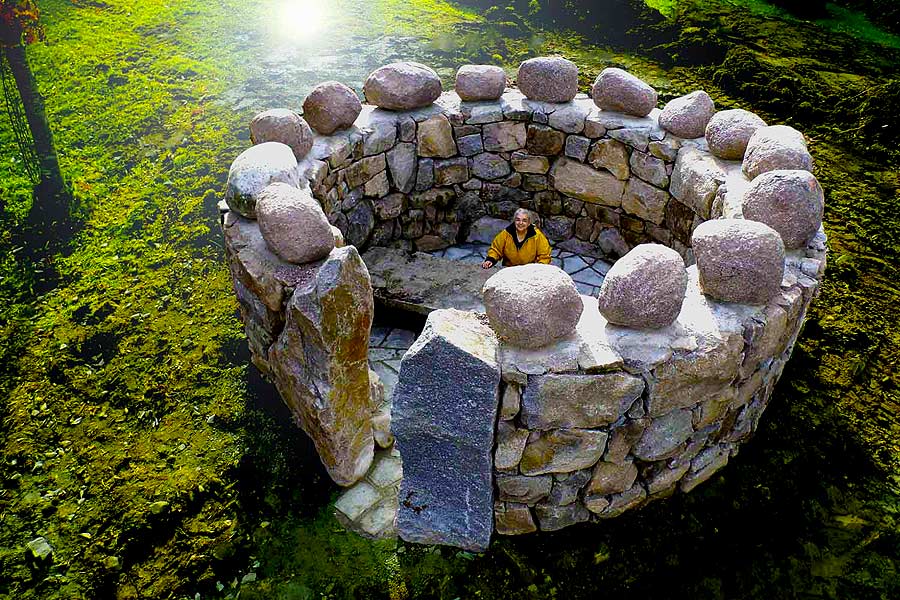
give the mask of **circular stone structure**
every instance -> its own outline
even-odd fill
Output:
[[[703,139],[685,139],[662,127],[653,89],[629,78],[633,104],[599,108],[586,92],[558,104],[532,101],[512,87],[494,101],[466,102],[451,91],[416,109],[383,111],[365,105],[351,128],[315,136],[312,150],[292,169],[295,187],[308,186],[330,223],[342,231],[349,244],[314,263],[291,265],[270,251],[255,220],[235,201],[231,177],[222,221],[227,256],[254,363],[274,381],[297,420],[312,437],[329,474],[344,486],[358,480],[372,462],[376,435],[384,442],[384,410],[375,410],[365,359],[372,295],[388,278],[379,261],[393,255],[411,279],[406,304],[414,306],[431,272],[437,272],[450,307],[430,311],[424,331],[404,355],[392,401],[391,428],[396,441],[390,461],[402,463],[402,479],[381,480],[383,459],[337,506],[344,522],[368,534],[484,551],[493,534],[518,535],[611,518],[676,492],[689,492],[725,466],[753,434],[793,348],[824,272],[826,249],[821,223],[806,244],[785,250],[776,230],[741,217],[744,195],[752,180],[739,156],[729,160],[708,151]],[[680,309],[671,325],[649,330],[611,323],[600,310],[599,285],[579,290],[580,316],[564,319],[539,347],[523,347],[497,337],[478,304],[478,293],[491,271],[425,254],[500,229],[520,206],[529,209],[568,261],[591,263],[598,256],[624,255],[645,243],[665,246],[684,259],[685,287],[673,267],[672,306],[681,293]],[[639,308],[659,282],[641,280],[638,268],[630,272]],[[719,131],[715,115],[705,129],[731,149],[747,132]],[[240,189],[251,196],[270,183],[275,167]],[[474,303],[462,308],[461,288],[475,289]],[[234,162],[233,171],[245,170],[245,156]],[[374,530],[374,515],[387,515]]]
[[[224,199],[230,209],[247,218],[256,219],[255,209],[258,196],[263,189],[272,183],[281,182],[297,187],[299,183],[296,158],[292,149],[284,143],[276,142],[263,142],[245,150],[233,162],[229,170]]]
[[[739,160],[743,158],[748,143],[753,134],[759,129],[766,126],[766,122],[753,113],[742,109],[731,109],[717,112],[711,118],[706,126],[705,135],[710,151],[714,156],[728,160]]]
[[[659,123],[665,130],[683,138],[696,138],[704,136],[707,125],[715,112],[715,106],[713,101],[705,91],[699,90],[670,101],[666,104],[659,117]]]
[[[578,68],[574,63],[562,57],[553,56],[551,57],[537,57],[523,61],[519,67],[517,77],[517,83],[522,93],[528,98],[532,100],[556,103],[570,102],[575,96],[578,88]]]
[[[496,100],[501,96],[506,86],[506,75],[502,68],[490,65],[464,65],[458,69],[455,82],[455,91],[462,101],[473,101]]]
[[[755,178],[745,192],[742,201],[742,213],[744,218],[762,222],[776,230],[781,236],[787,249],[803,248],[816,233],[822,222],[824,210],[824,192],[813,174],[804,170],[774,170],[765,173]]]
[[[694,231],[692,239],[699,275],[699,283],[704,293],[720,301],[750,304],[765,304],[778,292],[783,278],[784,268],[784,244],[778,232],[763,223],[744,219],[717,219],[702,223]]]
[[[416,62],[399,62],[386,65],[375,70],[366,79],[363,90],[366,100],[376,106],[390,110],[407,110],[427,106],[439,97],[442,89],[440,79],[431,68]]]
[[[812,158],[808,151],[805,139],[802,133],[791,127],[783,125],[760,127],[753,133],[748,142],[743,161],[743,170],[747,177],[752,179],[763,173],[774,170],[791,170],[798,169],[812,171],[813,165]]]
[[[656,90],[632,74],[619,68],[611,67],[603,70],[596,79],[592,88],[592,97],[596,105],[604,110],[615,111],[640,117],[646,117],[656,107],[658,96]]]

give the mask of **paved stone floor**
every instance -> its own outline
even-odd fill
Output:
[[[365,478],[344,491],[335,504],[335,515],[345,527],[361,535],[372,538],[385,538],[397,536],[394,525],[402,470],[401,458],[395,448],[377,451],[371,467]],[[372,327],[369,343],[369,367],[377,373],[384,387],[384,401],[380,410],[388,412],[398,378],[402,357],[415,340],[416,333],[410,330],[376,325]],[[569,273],[580,293],[595,296],[611,264],[602,259],[578,255],[560,248],[554,248],[551,253],[552,263]],[[433,252],[433,256],[473,263],[482,263],[490,245],[474,242],[468,242]]]
[[[566,271],[573,279],[580,294],[596,296],[603,279],[612,265],[603,259],[579,255],[557,247],[551,249],[551,263]],[[433,256],[473,263],[482,263],[487,254],[490,245],[474,242],[468,242],[432,252]]]

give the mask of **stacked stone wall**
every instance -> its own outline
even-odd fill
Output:
[[[463,241],[474,223],[485,216],[509,219],[519,206],[534,210],[547,237],[574,253],[619,256],[647,241],[675,248],[688,265],[686,272],[673,253],[684,296],[675,320],[651,324],[640,314],[626,314],[628,327],[611,324],[596,297],[580,296],[584,311],[572,315],[571,326],[539,344],[513,344],[509,332],[470,313],[430,317],[424,336],[401,363],[395,431],[401,452],[417,460],[401,485],[398,531],[406,539],[486,549],[484,509],[473,528],[467,515],[456,515],[475,492],[480,508],[493,506],[493,529],[502,535],[555,530],[579,522],[609,518],[679,490],[688,492],[723,467],[755,429],[794,345],[825,268],[825,237],[821,227],[822,196],[802,134],[786,126],[769,126],[739,110],[716,113],[706,93],[693,93],[656,110],[656,91],[627,73],[611,70],[623,88],[560,102],[537,101],[509,88],[495,101],[463,102],[453,91],[440,94],[435,75],[412,63],[389,66],[405,77],[425,77],[420,108],[396,111],[354,104],[342,118],[343,128],[327,135],[310,133],[298,115],[271,114],[256,123],[303,133],[303,149],[265,141],[233,164],[223,223],[227,256],[255,364],[275,382],[301,426],[312,436],[333,479],[345,485],[361,479],[372,460],[373,439],[391,437],[371,425],[379,386],[372,386],[364,362],[373,307],[370,277],[354,247],[383,246],[428,251]],[[331,254],[298,266],[276,256],[255,219],[255,202],[274,180],[302,191],[327,232],[326,217],[339,231]],[[495,435],[491,466],[485,456],[490,436],[470,452],[481,466],[475,482],[464,458],[448,458],[475,434],[454,430],[454,403],[465,404],[466,373],[478,367],[500,376],[485,376],[484,406],[466,405],[466,424]],[[637,262],[634,271],[608,274],[649,293],[658,291]],[[402,88],[373,76],[374,93],[405,107]],[[453,358],[452,369],[429,369],[425,350]],[[637,116],[608,110],[623,98],[642,104]],[[436,399],[447,416],[433,423],[421,416]],[[454,489],[466,490],[465,502],[437,506]],[[577,73],[552,68],[553,74],[577,84]],[[671,130],[700,133],[707,137],[680,139]],[[739,147],[747,149],[745,160],[725,160]],[[463,322],[479,335],[459,337]],[[416,494],[430,498],[429,508],[413,501]],[[554,88],[539,78],[528,86]],[[749,205],[758,221],[744,218]]]
[[[300,164],[329,219],[356,247],[389,246],[428,251],[463,241],[472,223],[484,216],[509,219],[519,206],[535,211],[545,234],[554,242],[565,243],[575,251],[619,256],[638,243],[651,241],[669,245],[687,257],[692,228],[711,216],[710,207],[695,207],[688,196],[672,197],[673,174],[680,147],[704,147],[703,140],[684,140],[660,128],[658,108],[644,118],[599,110],[584,93],[563,104],[528,100],[517,90],[509,89],[495,102],[461,102],[454,92],[445,92],[432,106],[398,113],[365,105],[354,126],[329,136],[317,135],[309,158]]]
[[[597,311],[595,300],[584,296],[585,310],[573,337],[537,352],[501,345],[502,399],[495,454],[495,525],[497,533],[509,535],[554,530],[580,522],[607,519],[680,490],[687,493],[729,462],[744,441],[753,434],[797,338],[803,318],[816,291],[824,252],[823,238],[816,239],[806,251],[792,254],[780,292],[764,307],[709,302],[699,289],[696,267],[688,268],[689,284],[682,313],[672,327],[653,332],[609,325]]]

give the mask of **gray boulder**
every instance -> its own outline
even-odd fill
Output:
[[[781,125],[761,127],[755,131],[748,142],[742,165],[743,172],[751,180],[763,173],[774,170],[793,170],[797,169],[811,171],[813,167],[812,158],[808,150],[805,139],[802,133],[792,127]]]
[[[556,266],[540,264],[530,264],[502,269],[485,282],[482,292],[483,300],[491,327],[499,337],[514,346],[526,348],[536,348],[547,345],[570,334],[575,328],[583,310],[583,304],[571,277]]]
[[[754,113],[741,109],[732,109],[718,112],[710,119],[706,127],[705,136],[711,153],[720,158],[728,160],[739,160],[743,158],[748,143],[753,134],[760,128],[766,127],[766,123]]]
[[[269,361],[276,386],[297,422],[313,441],[320,458],[333,481],[347,487],[366,475],[374,454],[374,440],[371,420],[374,408],[371,401],[368,362],[368,341],[374,310],[374,302],[368,272],[355,247],[334,248],[325,261],[299,266],[292,275],[296,287],[285,309],[286,317],[284,328],[269,351]]]
[[[824,193],[815,176],[810,172],[803,170],[773,170],[765,173],[755,178],[745,192],[742,201],[742,210],[744,218],[764,223],[777,231],[781,236],[787,250],[804,248],[820,227],[824,210]]]
[[[250,122],[251,141],[255,144],[259,144],[267,142],[278,142],[288,145],[292,150],[297,161],[303,159],[313,146],[313,133],[306,121],[292,110],[282,108],[280,109],[271,109],[258,114]]]
[[[316,86],[303,102],[304,117],[312,128],[324,135],[329,135],[338,130],[352,126],[361,111],[361,103],[356,93],[349,87],[342,83],[335,81],[328,81]]]
[[[456,76],[455,90],[462,101],[472,101],[496,100],[502,95],[506,85],[506,75],[501,67],[490,65],[464,65],[458,69]]]
[[[699,224],[692,236],[692,244],[699,276],[700,287],[704,294],[721,301],[758,305],[767,303],[771,297],[779,291],[784,271],[784,244],[778,232],[763,223],[742,219],[715,219]]]
[[[320,206],[312,196],[308,188],[299,189],[284,183],[275,183],[266,187],[259,195],[256,208],[260,230],[267,245],[274,253],[287,262],[298,264],[315,261],[327,256],[335,246],[335,238],[332,228]]]
[[[598,309],[610,323],[641,329],[655,329],[665,327],[674,322],[680,312],[687,286],[687,275],[683,259],[676,251],[659,244],[642,244],[637,246],[616,262],[607,274],[598,294]]]
[[[475,313],[447,309],[433,311],[429,316],[423,332],[402,359],[399,378],[393,399],[392,428],[403,462],[403,471],[397,525],[400,538],[411,542],[450,545],[478,552],[488,549],[493,526],[492,452],[494,441],[494,425],[499,402],[500,369],[497,360],[497,338]]]
[[[517,76],[517,83],[520,90],[526,97],[532,100],[557,103],[570,102],[575,96],[578,89],[578,69],[575,63],[561,57],[554,56],[550,57],[538,57],[526,60],[520,64]]]
[[[698,138],[703,136],[708,123],[715,112],[715,106],[713,101],[705,91],[698,90],[674,99],[666,104],[659,117],[659,123],[662,128],[677,136],[684,138]]]
[[[369,103],[389,110],[408,110],[430,105],[440,96],[442,89],[439,77],[431,68],[416,62],[396,62],[378,68],[369,75],[364,84],[364,96]]]
[[[656,90],[635,76],[619,68],[610,67],[603,70],[598,76],[593,84],[592,97],[595,104],[601,109],[619,112],[641,117],[647,116],[656,106],[658,98]]]
[[[247,149],[236,158],[230,167],[226,185],[225,200],[230,209],[245,217],[252,219],[256,219],[256,204],[259,193],[271,183],[280,182],[286,183],[295,187],[299,187],[299,179],[297,171],[297,160],[291,148],[285,144],[278,142],[264,142]]]

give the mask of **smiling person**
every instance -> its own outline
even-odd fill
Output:
[[[531,214],[528,210],[519,207],[514,214],[513,223],[504,229],[494,238],[488,253],[487,259],[482,263],[482,268],[489,269],[502,259],[503,266],[515,266],[533,263],[550,264],[551,260],[549,242],[545,235],[532,223]]]

